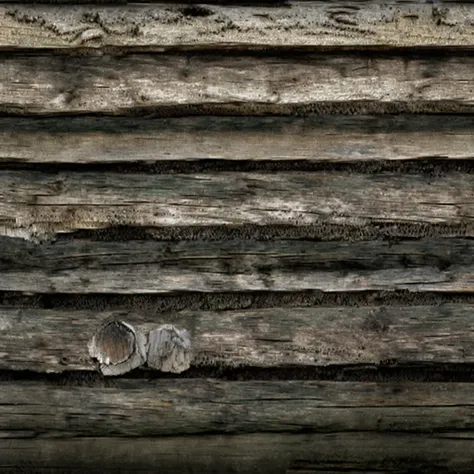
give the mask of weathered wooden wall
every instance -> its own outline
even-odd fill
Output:
[[[473,472],[474,459],[474,251],[474,5],[467,2],[378,2],[310,1],[237,4],[227,0],[206,4],[151,3],[56,1],[56,5],[4,0],[0,9],[0,472],[306,473],[367,472]],[[145,366],[117,377],[103,377],[87,344],[102,323],[123,320],[142,335],[166,323],[188,331],[193,347],[192,367],[181,374],[163,373]]]

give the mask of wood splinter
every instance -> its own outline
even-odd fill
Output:
[[[190,336],[187,330],[178,330],[172,325],[165,325],[151,331],[148,336],[147,355],[147,363],[149,367],[166,372],[179,373],[185,371],[190,367],[192,356]]]
[[[100,364],[100,370],[103,375],[119,375],[130,371],[144,364],[146,360],[146,337],[141,332],[136,330],[129,324],[114,319],[104,322],[92,338],[88,345],[89,353],[91,357],[97,359]]]

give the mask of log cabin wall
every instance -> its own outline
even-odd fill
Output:
[[[88,4],[82,0],[49,4],[2,1],[0,13],[0,472],[72,472],[249,473],[474,472],[474,61],[474,5],[457,2],[326,2],[179,4]],[[108,323],[125,342],[99,364],[101,350],[106,350]],[[166,342],[158,338],[151,358],[151,333],[162,328],[177,328]],[[183,351],[166,365],[163,358],[169,344],[177,343]]]

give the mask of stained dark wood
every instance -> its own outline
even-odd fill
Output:
[[[144,241],[100,242],[89,240],[66,240],[38,245],[23,240],[3,237],[0,241],[0,290],[36,293],[103,293],[148,294],[194,291],[212,292],[251,291],[265,290],[280,291],[320,290],[326,292],[343,291],[394,290],[459,292],[473,291],[474,243],[469,239],[424,238],[419,240],[342,242],[316,242],[308,240],[246,241],[188,241],[174,242]]]
[[[302,367],[334,365],[405,363],[474,363],[474,325],[471,305],[445,304],[438,306],[408,306],[273,308],[253,310],[203,311],[186,311],[174,313],[159,313],[141,310],[127,311],[44,310],[0,307],[0,369],[57,372],[76,370],[96,370],[96,364],[89,356],[88,343],[101,321],[113,316],[130,324],[146,333],[162,324],[172,324],[189,332],[193,355],[191,363],[194,367],[213,367],[232,368],[240,366],[275,367],[297,366]]]
[[[161,175],[142,173],[123,174],[115,172],[69,172],[3,171],[0,175],[0,233],[11,235],[31,235],[35,233],[64,232],[80,229],[104,228],[113,225],[150,226],[193,226],[254,224],[271,225],[345,224],[362,226],[377,223],[447,224],[455,225],[472,223],[474,214],[474,181],[469,173],[453,172],[439,176],[391,173],[381,174],[333,173],[329,172],[307,173],[302,172],[262,173],[220,173]]]
[[[79,6],[67,7],[25,5],[18,1],[18,5],[0,7],[0,48],[40,49],[49,48],[73,49],[78,48],[128,48],[160,51],[172,49],[193,50],[214,48],[229,49],[253,49],[291,47],[309,48],[348,47],[354,48],[453,47],[471,48],[474,44],[473,22],[474,10],[470,5],[451,4],[442,8],[423,3],[399,3],[394,5],[358,2],[356,6],[348,2],[292,2],[281,8],[205,5],[195,6],[160,4],[149,6],[128,5],[120,7]]]
[[[19,433],[56,438],[75,436],[151,436],[218,433],[275,432],[364,432],[368,431],[426,433],[442,431],[470,430],[474,428],[474,409],[471,402],[472,384],[448,383],[381,383],[288,381],[280,382],[231,382],[198,379],[141,381],[117,379],[104,386],[54,386],[33,382],[10,382],[7,389],[0,394],[0,433],[9,438],[17,438]]]
[[[316,468],[321,472],[389,472],[397,474],[416,471],[433,474],[443,472],[455,474],[472,472],[474,456],[472,431],[465,430],[464,434],[434,432],[428,435],[373,433],[303,434],[260,434],[233,436],[212,436],[207,435],[179,437],[145,438],[136,439],[113,437],[64,439],[60,440],[36,439],[10,439],[0,444],[0,472],[8,473],[17,472],[19,467],[41,473],[62,472],[115,472],[119,470],[155,473],[158,465],[161,473],[180,474],[190,472],[203,472],[215,474],[255,473],[278,474],[294,473],[296,469],[306,466],[314,473]]]
[[[305,112],[343,111],[347,113],[362,112],[376,108],[381,112],[472,112],[474,95],[474,56],[469,54],[455,55],[416,56],[410,55],[385,55],[337,54],[265,56],[225,55],[158,55],[146,54],[119,56],[105,55],[83,57],[39,55],[30,56],[8,55],[3,57],[0,72],[0,112],[27,114],[66,114],[99,113],[120,115],[147,109],[161,110],[161,113],[189,114],[189,107],[200,113],[215,112],[225,110],[241,114],[280,113]]]
[[[408,116],[374,116],[240,117],[213,116],[154,119],[76,117],[62,118],[0,118],[0,162],[55,163],[82,163],[86,164],[149,161],[153,162],[210,160],[261,161],[353,162],[390,160],[469,159],[474,158],[474,118],[467,116],[442,117],[422,115]]]

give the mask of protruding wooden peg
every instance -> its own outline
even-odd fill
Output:
[[[100,364],[100,370],[105,375],[119,375],[127,372],[144,364],[146,360],[146,338],[140,331],[136,331],[131,325],[114,319],[104,322],[94,335],[88,345],[90,356],[98,360]]]
[[[172,325],[165,325],[151,331],[148,336],[147,357],[147,364],[151,367],[166,372],[180,373],[186,370],[190,367],[192,356],[191,343],[189,334],[187,330],[178,330]]]

